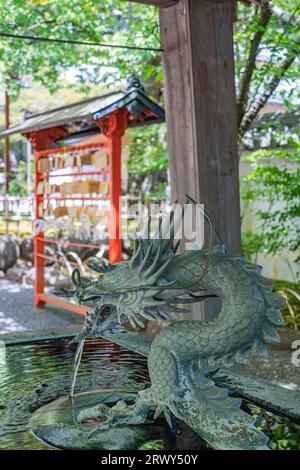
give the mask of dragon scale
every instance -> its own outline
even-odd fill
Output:
[[[213,363],[220,360],[222,362],[235,360],[243,363],[247,358],[251,349],[262,357],[266,357],[266,350],[265,341],[278,341],[278,336],[275,327],[282,324],[281,314],[277,309],[283,305],[282,299],[271,291],[272,283],[260,275],[261,268],[246,261],[242,257],[226,255],[219,251],[213,253],[208,272],[193,288],[196,292],[201,289],[216,295],[222,302],[221,312],[216,320],[209,322],[193,320],[184,320],[172,323],[156,339],[158,345],[161,341],[169,349],[176,347],[176,354],[182,355],[186,358],[192,358],[196,355]],[[202,272],[207,255],[192,251],[176,256],[176,262],[170,265],[165,275],[166,282],[174,278],[173,269],[180,270],[181,274],[178,284],[193,283]],[[174,341],[175,337],[180,343]]]
[[[79,303],[89,300],[95,303],[94,313],[87,315],[85,326],[76,339],[82,342],[87,336],[98,336],[114,324],[129,321],[134,328],[144,326],[144,320],[167,319],[168,325],[160,331],[152,342],[148,358],[148,364],[151,387],[138,393],[134,406],[119,401],[116,406],[109,408],[102,406],[81,411],[79,421],[91,416],[107,416],[106,423],[96,427],[93,434],[123,423],[135,424],[144,422],[150,411],[154,411],[154,420],[163,412],[168,423],[172,426],[173,416],[185,422],[205,439],[215,449],[267,449],[267,437],[255,427],[251,416],[241,409],[241,400],[230,396],[227,389],[218,385],[217,372],[222,367],[238,363],[247,364],[251,353],[265,357],[267,353],[266,343],[278,341],[277,327],[283,323],[279,309],[284,305],[283,299],[272,292],[272,282],[260,275],[262,268],[247,261],[243,256],[226,253],[222,246],[207,251],[196,249],[177,254],[174,244],[177,223],[171,213],[171,220],[166,228],[160,221],[156,238],[147,237],[136,240],[132,260],[108,266],[96,265],[91,267],[100,274],[95,282],[82,277],[78,271],[72,274],[75,291],[68,294],[76,297]],[[218,317],[212,321],[189,320],[175,317],[177,313],[185,314],[184,305],[201,301],[210,296],[218,297],[222,305]],[[163,237],[167,230],[171,231],[169,238]],[[188,198],[188,203],[195,203]]]

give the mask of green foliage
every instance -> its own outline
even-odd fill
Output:
[[[281,311],[282,314],[285,321],[285,326],[298,330],[300,329],[300,285],[286,281],[280,281],[276,280],[274,283],[274,291],[286,299],[285,307]]]
[[[26,166],[24,162],[20,160],[19,165],[19,170],[17,176],[10,181],[9,188],[9,195],[12,196],[26,196],[28,192],[27,184],[26,179]]]
[[[163,450],[164,448],[164,444],[163,440],[154,440],[145,443],[140,446],[138,450]]]
[[[272,414],[251,404],[247,404],[246,407],[256,419],[256,424],[260,430],[264,432],[270,439],[268,444],[272,450],[300,450],[300,426],[294,423],[289,419]]]
[[[108,86],[117,85],[135,73],[146,83],[147,92],[161,102],[162,74],[160,53],[152,51],[132,50],[25,41],[0,37],[0,88],[7,89],[12,96],[17,96],[21,88],[31,86],[33,82],[41,84],[53,92],[71,86],[84,93],[94,84]],[[23,34],[51,38],[157,48],[160,46],[158,8],[119,0],[34,0],[0,0],[0,13],[1,31],[5,33]],[[294,57],[299,39],[300,12],[299,3],[295,0],[276,0],[270,4],[273,11],[270,20],[264,28],[260,24],[262,6],[254,3],[246,6],[238,2],[238,19],[234,25],[235,60],[237,90],[239,94],[249,62],[249,55],[255,34],[261,29],[263,34],[257,49],[248,92],[242,106],[244,114],[257,104],[274,79],[282,69],[282,61],[287,57]],[[164,144],[156,132],[147,129],[133,131],[133,148],[130,155],[129,168],[131,179],[135,184],[134,192],[140,186],[144,187],[143,194],[150,193],[150,197],[162,197],[166,186],[168,159]],[[294,205],[287,211],[272,210],[272,218],[263,213],[258,215],[270,229],[260,239],[257,233],[251,241],[251,234],[245,234],[247,246],[259,247],[266,252],[279,252],[288,238],[293,251],[297,248],[296,233],[291,221],[292,214],[297,215],[299,209]],[[295,189],[297,174],[281,171],[277,172],[273,169],[258,169],[252,182],[263,188],[259,193],[248,193],[248,197],[264,197],[263,192],[267,187],[269,196],[273,186],[279,199],[285,198],[291,186]],[[295,99],[300,96],[297,81],[299,77],[299,63],[295,59],[279,82],[277,90],[286,107],[293,107]],[[78,80],[75,84],[61,78],[65,70],[72,70]],[[275,157],[281,158],[279,149]],[[13,185],[17,188],[17,180]],[[282,10],[274,11],[275,7]]]
[[[163,182],[165,183],[159,183],[158,185],[158,189],[155,191],[150,192],[146,194],[144,198],[145,202],[158,201],[163,201],[165,200],[167,196],[168,182]]]
[[[168,166],[168,157],[166,149],[165,130],[165,125],[156,125],[142,128],[136,128],[129,131],[128,134],[132,140],[129,149],[129,153],[128,170],[132,173],[143,175],[160,171],[165,171]]]
[[[265,26],[261,21],[266,2],[261,2],[261,6],[238,3],[238,19],[234,26],[235,65],[237,89],[238,95],[245,79],[245,72],[249,64],[249,58],[252,53],[254,60],[250,80],[249,90],[242,105],[244,115],[253,109],[268,90],[273,80],[282,73],[282,65],[287,58],[295,58],[289,66],[280,80],[275,92],[283,101],[286,107],[293,107],[294,100],[299,97],[299,87],[296,80],[300,78],[299,63],[296,58],[299,50],[300,19],[300,3],[296,0],[290,0],[286,1],[276,0],[268,3],[273,13]],[[256,49],[253,50],[253,40],[260,31],[262,35]]]
[[[120,0],[80,0],[33,0],[25,2],[21,0],[0,0],[0,14],[1,32],[11,34],[28,35],[67,40],[84,41],[134,46],[159,48],[159,30],[157,10],[153,7],[141,5]],[[60,44],[41,42],[31,42],[18,39],[9,39],[1,37],[0,42],[0,51],[2,79],[2,87],[9,89],[11,95],[17,95],[21,87],[29,85],[26,76],[44,85],[53,92],[65,84],[59,79],[63,70],[75,66],[79,89],[87,89],[90,83],[118,83],[121,79],[128,78],[134,73],[147,80],[161,80],[160,54],[156,52],[81,46],[70,44]]]
[[[168,185],[167,179],[168,157],[166,146],[166,129],[164,124],[154,125],[142,128],[131,129],[128,133],[131,140],[128,150],[129,154],[128,164],[129,182],[129,192],[139,192],[143,197],[145,201],[157,200],[165,199]]]
[[[243,231],[242,234],[242,244],[243,250],[247,255],[250,259],[255,255],[260,252],[263,252],[264,246],[264,238],[262,234],[260,233],[254,233],[250,231]]]
[[[160,48],[160,42],[158,8],[148,5],[142,5],[122,0],[51,0],[0,0],[0,12],[1,32],[11,34],[28,35],[67,40],[94,42],[144,47]],[[162,73],[160,53],[155,51],[127,50],[90,46],[27,41],[0,37],[0,48],[2,87],[8,89],[11,95],[17,95],[21,87],[27,87],[31,80],[41,83],[52,91],[56,91],[59,87],[70,86],[69,82],[60,80],[62,71],[73,67],[78,81],[78,89],[85,90],[92,84],[99,83],[109,85],[119,83],[123,78],[127,79],[133,73],[140,76],[150,87],[150,91],[156,94],[158,99],[161,95]],[[299,38],[299,10],[294,0],[280,1],[271,2],[271,8],[282,8],[282,14],[273,12],[271,19],[263,32],[263,36],[258,48],[258,58],[264,54],[273,59],[257,62],[253,72],[246,108],[253,102],[257,101],[261,93],[267,89],[270,81],[281,67],[282,59],[290,54],[295,54]],[[259,23],[262,7],[255,4],[244,6],[240,1],[238,7],[238,19],[234,25],[234,36],[237,84],[239,89],[249,58],[249,52],[254,35],[261,27]],[[280,93],[289,107],[293,96],[297,96],[296,79],[299,75],[296,61],[287,71],[283,79],[289,83],[289,87],[280,89]]]
[[[300,174],[300,169],[298,165],[300,160],[300,142],[294,139],[292,149],[266,150],[260,150],[245,158],[251,163],[253,172],[243,178],[241,196],[246,205],[253,203],[261,203],[263,207],[256,211],[260,229],[259,233],[245,232],[244,237],[244,249],[250,256],[257,252],[268,254],[280,254],[287,250],[298,255],[300,246],[300,192],[299,188]]]

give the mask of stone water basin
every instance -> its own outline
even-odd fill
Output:
[[[50,448],[37,439],[29,429],[29,421],[33,413],[41,407],[68,394],[70,387],[72,375],[72,364],[76,345],[69,345],[69,339],[61,338],[21,344],[14,344],[6,347],[6,363],[0,366],[0,449],[42,449]],[[76,384],[76,393],[84,392],[98,389],[125,389],[129,392],[136,392],[148,385],[148,377],[146,359],[125,349],[100,339],[96,341],[87,339],[85,346]]]
[[[58,334],[50,339],[51,335],[42,338],[35,334],[21,333],[12,339],[10,335],[1,335],[1,341],[7,339],[6,362],[0,365],[0,449],[32,449],[36,450],[49,449],[45,441],[55,449],[55,439],[50,431],[54,416],[72,425],[71,407],[67,397],[71,385],[73,361],[76,345],[69,345],[70,339]],[[76,384],[75,409],[86,404],[86,399],[92,405],[94,400],[99,400],[99,394],[110,402],[119,399],[118,391],[125,390],[129,397],[148,386],[147,358],[103,339],[86,341]],[[251,375],[266,379],[295,390],[300,390],[300,368],[292,365],[291,360],[292,351],[290,347],[292,341],[300,337],[299,333],[291,331],[283,332],[281,344],[270,350],[270,358],[266,360],[253,360],[245,371]],[[116,448],[115,442],[122,448],[132,448],[139,448],[156,443],[162,448],[200,448],[204,442],[189,429],[185,428],[179,432],[181,437],[169,432],[164,423],[142,425],[142,429],[132,430],[133,434],[122,442],[121,435],[114,431],[108,448]],[[39,436],[39,431],[35,425],[41,417],[41,409],[43,413],[42,419],[50,425],[48,436]],[[30,419],[32,428],[43,441],[38,439],[30,429]],[[99,442],[95,448],[103,448]],[[79,440],[76,448],[80,448]],[[51,440],[47,441],[50,434]],[[80,440],[84,443],[84,437]]]

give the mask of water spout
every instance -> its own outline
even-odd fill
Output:
[[[84,341],[86,340],[81,340],[78,344],[75,355],[74,359],[73,374],[71,386],[69,394],[70,398],[73,398],[74,394],[74,391],[76,383],[77,376],[79,368],[81,361],[84,344]]]

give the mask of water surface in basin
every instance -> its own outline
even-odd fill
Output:
[[[76,345],[69,345],[69,340],[61,339],[59,340],[43,341],[38,343],[12,346],[6,347],[6,364],[0,366],[0,449],[49,449],[46,445],[39,441],[35,437],[29,430],[28,423],[33,412],[42,406],[58,398],[68,394],[72,377],[72,366]],[[76,392],[80,392],[102,388],[121,388],[134,392],[144,388],[148,385],[147,359],[139,355],[104,340],[86,340],[76,384]]]

